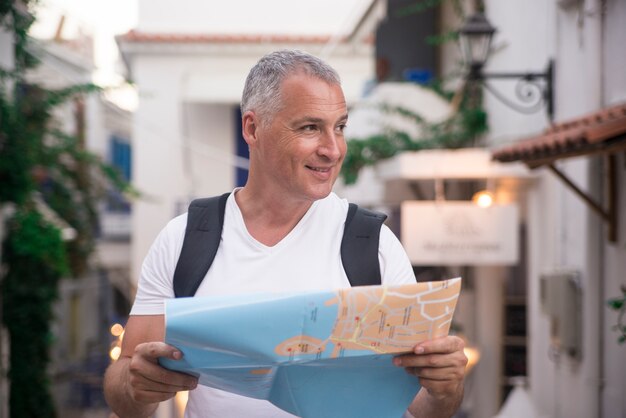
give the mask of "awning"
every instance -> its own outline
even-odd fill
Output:
[[[511,145],[495,150],[492,154],[493,159],[502,162],[522,161],[531,168],[550,164],[557,160],[571,157],[598,154],[609,154],[626,149],[626,103],[606,108],[579,118],[556,124],[549,128],[541,135],[521,140]]]
[[[605,221],[608,227],[608,239],[614,243],[617,239],[617,189],[615,153],[626,150],[626,102],[574,119],[553,125],[541,135],[521,140],[511,145],[492,151],[492,159],[505,163],[519,161],[524,163],[530,168],[546,166],[556,175],[592,209]],[[573,182],[560,170],[553,163],[558,160],[573,157],[591,155],[605,155],[607,159],[607,170],[605,170],[607,189],[606,201],[603,205],[596,202]]]

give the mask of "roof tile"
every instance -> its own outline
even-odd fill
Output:
[[[545,130],[543,134],[523,139],[515,143],[501,148],[492,152],[492,158],[503,162],[522,161],[532,163],[541,160],[548,161],[575,155],[582,155],[595,152],[599,149],[609,145],[610,141],[617,140],[622,141],[626,144],[626,102],[600,110],[577,118],[553,125]]]
[[[131,43],[316,43],[323,44],[329,42],[332,37],[329,35],[292,35],[270,34],[213,34],[191,33],[187,34],[181,33],[155,33],[141,32],[136,30],[132,30],[127,33],[119,37],[120,40]]]

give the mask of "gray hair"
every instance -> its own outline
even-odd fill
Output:
[[[299,50],[280,50],[264,55],[250,71],[247,77],[242,95],[241,106],[242,114],[250,110],[256,111],[271,120],[272,116],[280,109],[282,102],[280,95],[280,88],[283,81],[289,76],[300,72],[320,79],[330,84],[340,85],[340,78],[336,71],[321,59]]]

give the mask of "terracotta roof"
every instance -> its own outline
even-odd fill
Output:
[[[265,34],[204,34],[156,33],[152,33],[140,32],[136,30],[132,30],[118,38],[122,41],[133,43],[310,43],[325,44],[331,40],[331,36],[319,35],[287,35]]]
[[[513,144],[496,150],[492,152],[492,159],[503,162],[522,161],[530,167],[536,167],[551,163],[555,160],[570,157],[602,153],[609,153],[626,149],[626,102],[568,121],[556,124],[545,130],[543,134],[521,140]]]

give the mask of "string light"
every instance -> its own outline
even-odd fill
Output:
[[[478,192],[473,195],[472,200],[476,205],[482,208],[487,208],[492,205],[494,201],[494,197],[492,193],[487,190],[483,190]]]
[[[175,402],[177,410],[178,410],[179,416],[183,416],[184,414],[185,408],[188,401],[189,392],[187,391],[180,391],[182,392],[178,392],[175,396]]]
[[[114,361],[118,360],[119,356],[120,358],[121,351],[121,347],[116,345],[117,346],[112,347],[109,353],[110,358]]]
[[[113,336],[118,337],[122,335],[124,331],[124,327],[120,324],[119,323],[115,323],[115,324],[111,326],[110,331]]]
[[[464,353],[468,360],[466,367],[466,373],[469,373],[473,367],[477,364],[480,358],[480,351],[476,348],[470,346],[466,346],[464,349]]]
[[[109,352],[109,355],[112,360],[115,361],[120,357],[121,351],[122,340],[123,340],[125,330],[123,326],[118,323],[114,323],[110,329],[110,333],[116,338],[111,344],[111,348]]]

